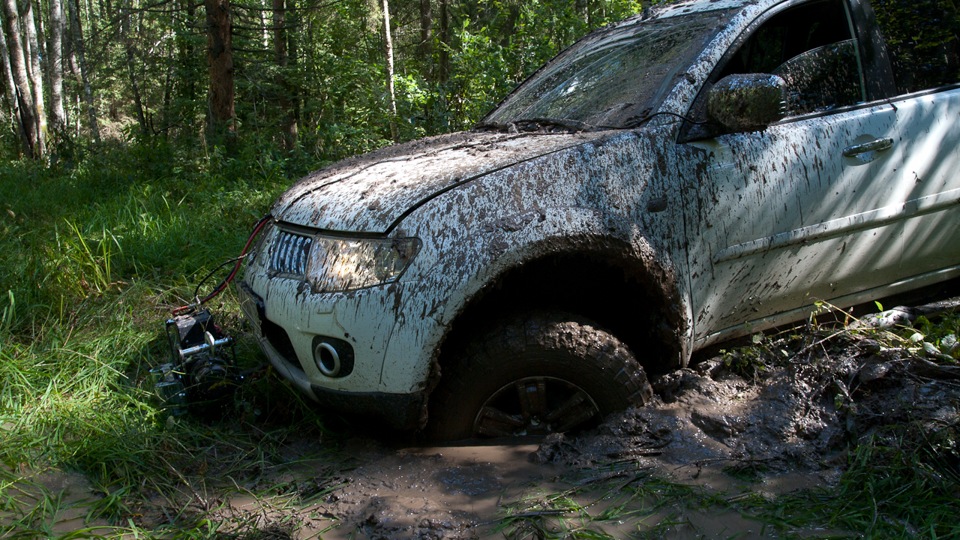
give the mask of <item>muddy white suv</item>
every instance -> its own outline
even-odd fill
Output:
[[[850,305],[960,277],[960,54],[958,13],[950,0],[695,0],[659,6],[582,39],[523,83],[472,131],[411,142],[338,163],[302,179],[280,198],[241,283],[242,305],[275,369],[325,408],[377,416],[391,427],[423,429],[441,439],[563,431],[652,396],[646,374],[685,365],[693,352],[725,340],[805,317],[815,300]]]

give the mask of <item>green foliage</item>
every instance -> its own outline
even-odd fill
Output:
[[[454,130],[466,129],[501,99],[509,88],[504,88],[502,81],[510,79],[509,68],[506,63],[504,48],[493,40],[485,29],[471,30],[468,21],[464,21],[463,25],[457,32],[460,48],[451,55],[454,75],[449,82],[450,94],[448,95],[449,105],[452,111],[450,127]]]
[[[36,163],[21,162],[7,163],[0,171],[0,200],[6,201],[0,243],[0,291],[10,291],[21,306],[41,305],[54,312],[66,308],[67,304],[143,279],[169,278],[207,271],[241,247],[249,228],[266,210],[273,199],[290,181],[286,175],[287,161],[254,149],[243,149],[239,157],[227,158],[215,149],[211,154],[193,154],[164,145],[136,145],[126,148],[106,148],[90,153],[75,165],[47,169]]]
[[[469,128],[519,82],[570,43],[596,28],[639,12],[643,6],[637,0],[607,0],[581,3],[552,0],[448,3],[445,13],[433,6],[429,40],[423,42],[419,2],[392,2],[397,118],[391,118],[388,104],[382,20],[378,2],[354,0],[322,4],[288,2],[283,25],[277,28],[261,2],[232,1],[234,78],[237,133],[243,144],[285,153],[285,125],[294,117],[298,127],[298,148],[315,162],[327,162],[391,144],[391,122],[399,126],[399,141]],[[137,4],[116,6],[113,13],[81,6],[89,72],[103,139],[152,145],[160,141],[177,146],[213,145],[216,141],[204,141],[208,90],[204,7],[173,4],[164,10],[140,9]],[[67,76],[66,87],[68,114],[72,122],[87,122],[83,85]],[[70,137],[57,146],[53,158],[60,161],[73,145],[87,143],[86,132],[71,125]],[[0,156],[19,154],[16,132],[13,125],[0,134]],[[285,39],[286,59],[277,58],[277,39]]]
[[[953,83],[960,77],[960,63],[956,57],[959,46],[957,42],[960,32],[960,13],[954,0],[912,0],[908,2],[898,2],[887,0],[873,0],[872,4],[877,14],[877,20],[883,32],[894,69],[900,92],[914,91]]]
[[[958,343],[958,335],[960,335],[960,313],[955,312],[940,317],[934,322],[923,316],[914,321],[913,330],[904,330],[901,334],[910,334],[904,337],[918,341],[926,354],[940,360],[955,363],[960,359],[960,343]]]

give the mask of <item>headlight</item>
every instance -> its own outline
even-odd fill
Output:
[[[420,248],[420,240],[416,238],[398,238],[376,239],[345,238],[326,236],[314,236],[307,260],[306,279],[315,292],[341,292],[395,282],[410,264]]]

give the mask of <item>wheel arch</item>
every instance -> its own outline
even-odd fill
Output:
[[[493,321],[525,311],[544,310],[564,311],[585,317],[604,327],[629,346],[648,373],[658,374],[683,365],[687,359],[687,320],[674,272],[669,262],[656,257],[646,243],[640,249],[620,240],[591,238],[565,239],[564,246],[540,251],[538,255],[502,270],[468,299],[449,324],[437,350],[432,381],[438,384],[444,365],[456,361],[457,354],[478,330],[490,326]]]

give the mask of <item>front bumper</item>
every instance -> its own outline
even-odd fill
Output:
[[[390,334],[389,329],[378,336],[380,343],[361,348],[354,363],[352,358],[350,368],[343,376],[329,377],[324,375],[314,357],[314,344],[334,339],[350,338],[351,334],[340,325],[333,310],[328,313],[318,315],[306,306],[299,304],[301,309],[287,314],[298,320],[281,326],[268,317],[268,306],[247,282],[240,282],[239,289],[242,311],[252,326],[260,347],[280,376],[289,381],[299,390],[316,402],[320,408],[347,414],[378,417],[393,429],[406,430],[418,428],[424,419],[425,392],[417,390],[409,392],[390,392],[381,390],[380,374],[383,364],[383,350]],[[305,320],[309,321],[309,325],[298,324]],[[328,338],[333,333],[342,337]]]

